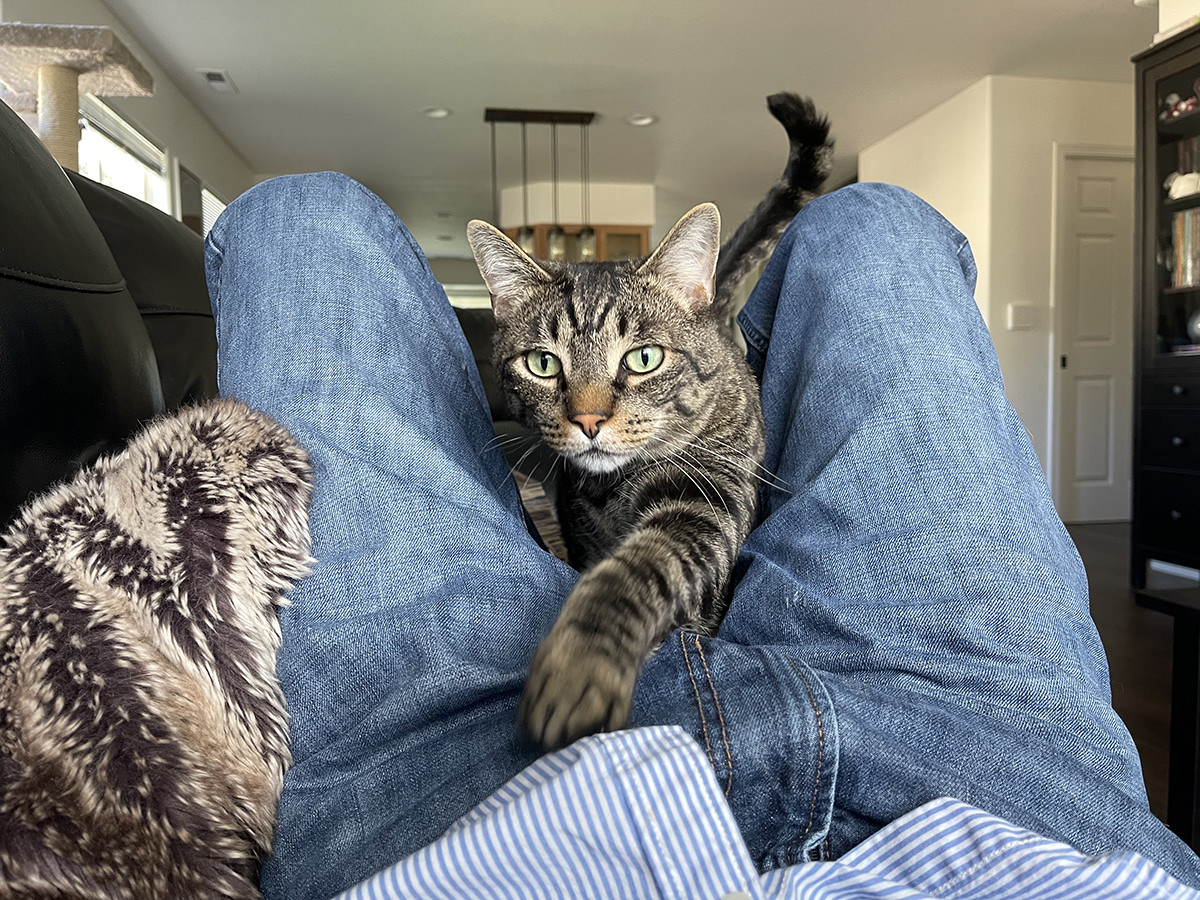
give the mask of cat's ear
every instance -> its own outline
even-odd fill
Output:
[[[664,282],[672,294],[682,301],[690,310],[697,311],[711,304],[714,297],[714,276],[720,244],[720,217],[717,207],[711,203],[704,203],[692,209],[679,220],[638,271],[652,275]]]
[[[553,278],[505,235],[493,226],[481,220],[471,220],[467,227],[468,240],[480,271],[491,296],[493,309],[498,318],[506,316],[535,285],[549,283]]]

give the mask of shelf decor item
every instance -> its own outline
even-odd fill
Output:
[[[1172,271],[1172,288],[1183,288],[1196,286],[1200,277],[1200,207],[1173,213],[1171,233],[1172,256],[1174,263]]]

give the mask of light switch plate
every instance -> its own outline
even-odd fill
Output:
[[[1011,331],[1026,330],[1031,330],[1035,327],[1036,309],[1032,303],[1009,303],[1007,307],[1007,329]]]

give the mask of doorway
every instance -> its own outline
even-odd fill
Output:
[[[1056,146],[1055,161],[1053,281],[1054,329],[1052,362],[1053,441],[1051,483],[1060,518],[1073,523],[1129,520],[1130,512],[1132,441],[1134,194],[1133,154],[1124,148]]]

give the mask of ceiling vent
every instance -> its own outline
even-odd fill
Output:
[[[198,72],[212,91],[223,93],[238,93],[238,89],[227,71],[214,69],[199,69]]]

